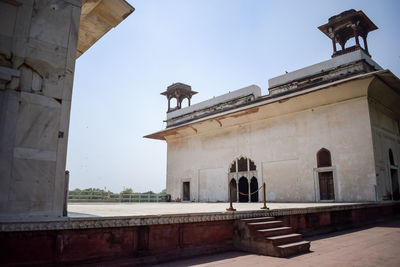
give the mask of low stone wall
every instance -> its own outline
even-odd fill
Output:
[[[310,236],[328,233],[356,227],[364,226],[372,223],[381,222],[396,215],[400,214],[400,202],[395,203],[390,203],[378,205],[368,205],[351,208],[353,209],[331,210],[299,214],[295,214],[280,216],[276,216],[277,219],[284,221],[285,225],[293,227],[294,232],[303,234],[305,236]]]
[[[287,226],[293,227],[294,231],[307,236],[335,231],[384,220],[400,213],[400,203],[375,203],[324,207],[318,208],[266,210],[220,213],[173,215],[135,217],[103,218],[70,218],[59,221],[43,222],[0,222],[0,265],[62,265],[111,261],[112,265],[125,264],[129,265],[155,263],[186,257],[233,250],[233,235],[234,221],[238,219],[265,216],[274,216],[278,219],[283,220]]]
[[[118,227],[70,230],[0,232],[0,264],[28,264],[28,265],[81,263],[112,259],[129,259],[130,264],[153,263],[189,256],[233,250],[232,242],[233,220],[211,222],[170,224],[129,227]]]

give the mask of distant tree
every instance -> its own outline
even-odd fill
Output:
[[[167,194],[166,189],[164,189],[159,193],[162,194],[166,194],[166,192]]]
[[[143,194],[156,194],[152,191],[146,191],[148,192],[144,192]]]
[[[132,189],[130,188],[125,188],[122,192],[121,190],[121,194],[133,194],[134,193]]]

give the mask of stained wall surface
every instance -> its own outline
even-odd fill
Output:
[[[400,127],[399,123],[400,119],[400,109],[399,105],[400,101],[400,95],[394,91],[381,81],[374,81],[369,88],[369,108],[371,120],[371,125],[373,136],[373,142],[377,180],[377,186],[376,190],[378,200],[392,200],[393,194],[392,184],[397,180],[398,185],[400,183],[398,167],[400,163]],[[392,152],[394,165],[390,163],[389,150]],[[392,175],[394,176],[392,181]]]
[[[183,197],[183,182],[190,182],[190,201],[228,201],[229,168],[234,160],[243,156],[252,160],[256,166],[256,176],[259,187],[265,181],[268,201],[303,202],[320,202],[318,173],[316,154],[322,148],[329,149],[332,159],[332,167],[328,168],[333,172],[335,200],[339,202],[366,201],[376,201],[376,180],[371,128],[368,105],[367,90],[372,78],[345,83],[261,106],[251,108],[215,119],[194,123],[189,126],[179,128],[174,133],[165,137],[168,145],[167,166],[167,191],[174,199]],[[262,195],[260,191],[258,200],[262,201]]]
[[[75,0],[66,1],[62,0],[14,0],[9,1],[0,1],[0,162],[0,216],[23,215],[31,215],[62,216],[65,184],[65,167],[73,78],[81,10],[81,1]]]

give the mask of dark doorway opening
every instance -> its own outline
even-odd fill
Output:
[[[392,184],[393,200],[400,200],[400,191],[398,179],[397,169],[391,169],[391,178]]]
[[[392,189],[392,199],[395,200],[400,200],[400,191],[398,177],[398,170],[395,164],[392,150],[390,148],[389,150],[389,156],[390,170],[390,174]]]
[[[183,182],[183,201],[190,201],[190,182]]]
[[[328,167],[332,166],[331,155],[328,149],[322,148],[317,153],[317,166],[320,167]]]
[[[319,182],[320,200],[335,200],[334,189],[333,172],[331,171],[318,172]],[[317,164],[318,168],[325,167],[331,167],[332,165],[331,155],[329,150],[324,148],[321,148],[317,153]]]
[[[329,172],[319,172],[319,180],[320,196],[320,200],[333,200],[335,199],[334,194],[333,172],[331,171],[327,171]]]
[[[257,191],[258,189],[258,183],[257,178],[253,177],[252,178],[250,184],[250,192],[252,193]],[[258,202],[259,199],[258,194],[259,196],[258,192],[251,195],[251,202]]]
[[[237,202],[237,184],[235,179],[232,179],[230,183],[230,188],[231,192],[232,202]]]
[[[249,186],[248,181],[246,177],[241,177],[239,180],[239,202],[248,202],[249,200],[248,194]],[[243,194],[240,194],[241,193]],[[246,195],[243,195],[244,194]]]

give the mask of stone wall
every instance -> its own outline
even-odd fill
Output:
[[[400,165],[400,114],[398,104],[400,101],[400,95],[394,91],[385,84],[380,81],[376,81],[370,86],[369,93],[369,107],[373,137],[373,144],[374,150],[377,185],[376,192],[378,200],[392,200],[392,191],[391,168],[397,169],[397,177],[398,183],[400,183],[398,166]],[[389,150],[391,150],[393,154],[394,166],[390,166]]]
[[[81,0],[18,0],[0,1],[0,166],[0,216],[37,215],[62,216],[64,196],[66,154],[74,70],[81,10]]]
[[[232,241],[235,233],[234,224],[235,220],[257,217],[274,216],[288,226],[292,227],[294,231],[309,236],[361,226],[391,218],[400,213],[400,203],[388,203],[341,205],[322,207],[230,212],[155,216],[71,218],[70,221],[30,222],[25,225],[17,222],[8,226],[3,224],[0,231],[0,265],[17,266],[22,264],[39,266],[48,265],[60,265],[90,263],[106,261],[105,265],[117,266],[122,265],[126,266],[156,263],[193,256],[220,252],[234,249]]]
[[[177,224],[155,225],[131,227],[121,227],[52,231],[18,232],[0,233],[0,264],[27,264],[31,265],[50,264],[63,264],[113,259],[130,258],[129,264],[154,263],[201,254],[214,253],[233,249],[232,243],[233,221],[217,221],[212,222]]]

